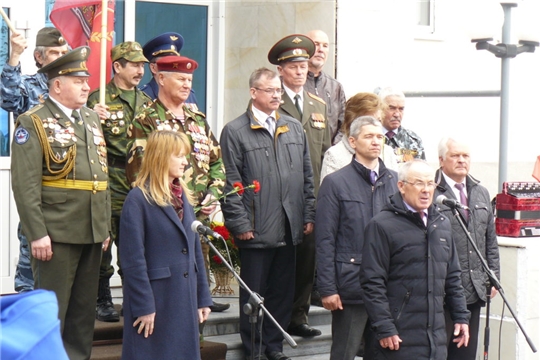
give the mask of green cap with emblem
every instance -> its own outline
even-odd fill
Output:
[[[66,40],[61,35],[60,31],[53,27],[46,27],[39,30],[36,37],[36,46],[53,47],[58,47],[63,46],[67,44]]]
[[[111,50],[111,59],[113,62],[123,58],[128,61],[133,62],[149,62],[147,58],[144,56],[142,46],[137,42],[131,41],[127,41],[114,46]]]
[[[275,65],[279,65],[286,62],[295,61],[306,61],[314,55],[315,51],[315,45],[313,41],[305,35],[297,34],[294,34],[287,36],[277,42],[270,50],[268,54],[268,58],[269,62]]]
[[[81,46],[69,52],[52,62],[38,70],[38,72],[47,74],[48,78],[51,79],[60,76],[90,76],[86,63],[90,53],[90,48],[87,46]]]

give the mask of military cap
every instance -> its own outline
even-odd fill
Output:
[[[71,51],[38,70],[39,73],[46,73],[49,79],[51,79],[60,76],[90,76],[86,63],[90,53],[90,48],[87,46],[82,46]]]
[[[270,50],[268,54],[268,58],[269,62],[275,65],[280,65],[281,63],[293,61],[306,61],[314,55],[315,51],[315,45],[313,41],[305,35],[298,34],[294,34],[285,37],[277,42]]]
[[[53,27],[46,27],[39,30],[36,37],[36,46],[53,47],[58,47],[63,46],[67,44],[66,40],[61,35],[60,31]]]
[[[111,49],[111,58],[112,62],[116,61],[122,58],[128,61],[133,62],[148,62],[148,60],[143,54],[142,48],[138,42],[127,41],[119,44],[115,46]]]
[[[166,32],[148,41],[143,47],[143,52],[145,57],[151,61],[155,58],[163,56],[174,55],[179,56],[184,43],[184,38],[178,33],[170,32]]]
[[[156,63],[158,68],[158,71],[179,72],[192,74],[198,67],[198,63],[194,60],[181,56],[165,56],[158,59]]]

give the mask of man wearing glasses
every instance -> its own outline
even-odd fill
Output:
[[[386,138],[386,143],[394,149],[399,164],[414,159],[420,159],[425,160],[425,155],[421,137],[414,132],[401,126],[402,121],[405,108],[405,95],[399,90],[388,87],[379,91],[378,95],[383,105],[383,113],[382,122]]]
[[[451,221],[439,212],[436,205],[431,205],[435,187],[433,169],[422,160],[413,160],[402,165],[398,174],[398,193],[394,194],[385,208],[370,221],[365,230],[362,262],[361,282],[364,293],[364,302],[372,327],[374,335],[367,347],[369,352],[376,358],[395,359],[447,359],[447,342],[444,307],[448,308],[453,321],[454,341],[457,347],[467,346],[469,338],[468,326],[470,313],[467,309],[464,291],[461,282],[461,274],[458,255],[453,241]]]
[[[235,243],[240,249],[241,277],[251,289],[263,297],[265,306],[283,328],[287,326],[291,317],[294,293],[295,249],[304,236],[312,232],[315,218],[313,177],[307,140],[302,124],[295,119],[277,112],[281,102],[282,89],[279,78],[275,72],[263,67],[253,72],[249,81],[251,101],[246,112],[223,128],[220,140],[226,172],[226,192],[232,190],[236,183],[249,184],[256,180],[260,182],[260,193],[246,192],[240,196],[233,196],[222,200],[221,205],[227,227],[235,237]],[[250,324],[248,316],[241,312],[240,319],[240,332],[246,359],[261,359],[263,350],[269,360],[286,360],[290,358],[282,353],[283,336],[271,321],[264,319],[262,334],[256,333],[255,346],[258,346],[261,337],[265,349],[251,348]],[[247,303],[249,295],[244,289],[240,289],[240,307]]]

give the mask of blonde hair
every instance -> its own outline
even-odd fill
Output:
[[[189,156],[191,150],[190,141],[186,134],[179,132],[164,130],[151,133],[147,141],[140,171],[134,183],[134,187],[139,187],[148,202],[153,203],[162,207],[172,205],[172,194],[169,179],[169,164],[171,155],[180,153]],[[190,204],[195,204],[193,193],[187,187],[183,179],[179,179],[182,188]]]

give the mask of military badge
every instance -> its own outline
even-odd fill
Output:
[[[20,145],[21,145],[27,142],[30,136],[29,132],[24,128],[22,127],[20,127],[16,129],[14,136],[15,142]]]

